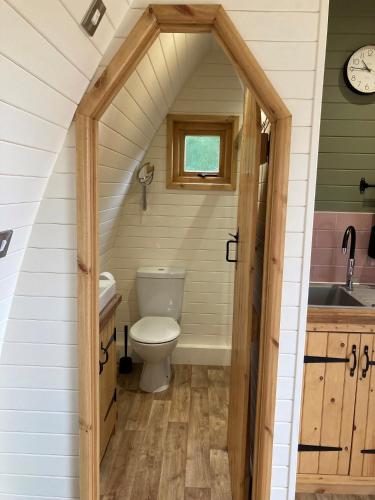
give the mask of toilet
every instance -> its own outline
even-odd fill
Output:
[[[142,267],[137,270],[136,277],[136,286],[139,312],[141,317],[130,329],[129,339],[133,350],[144,362],[139,388],[146,392],[161,392],[168,388],[171,377],[171,355],[177,344],[181,330],[179,322],[181,315],[184,288],[185,272],[184,268],[158,267]]]

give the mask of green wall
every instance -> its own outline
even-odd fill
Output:
[[[344,64],[353,51],[366,44],[375,44],[375,0],[331,0],[328,30],[319,151],[316,202],[315,209],[321,211],[362,212],[375,212],[375,189],[368,189],[365,195],[360,195],[358,186],[361,177],[365,177],[368,182],[375,183],[375,95],[363,96],[351,92],[344,82],[342,73]]]

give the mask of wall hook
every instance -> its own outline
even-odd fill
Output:
[[[361,194],[363,194],[367,188],[375,188],[375,184],[369,184],[363,176],[360,181],[359,188]]]

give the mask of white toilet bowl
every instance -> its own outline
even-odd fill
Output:
[[[146,392],[161,392],[168,388],[171,378],[171,366],[170,359],[173,351],[177,344],[180,333],[180,327],[175,319],[168,317],[147,316],[142,318],[131,327],[129,336],[132,347],[135,353],[142,359],[144,363],[139,385],[141,389]]]

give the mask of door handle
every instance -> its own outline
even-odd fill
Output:
[[[103,362],[99,360],[99,375],[102,373],[105,365],[108,361],[109,357],[108,351],[104,346],[102,341],[100,347],[100,348],[102,352],[103,352],[105,356],[105,360]]]
[[[350,376],[353,377],[355,373],[355,371],[357,367],[357,360],[356,349],[356,345],[352,345],[352,349],[351,353],[353,356],[353,365],[354,366],[350,367]]]
[[[364,350],[364,354],[366,362],[365,366],[362,370],[362,377],[365,378],[366,378],[367,374],[368,371],[370,366],[375,366],[375,361],[369,359],[369,347],[366,345],[365,344]]]
[[[230,256],[230,248],[232,244],[233,244],[237,245],[239,240],[239,231],[238,229],[236,234],[233,234],[229,233],[229,236],[233,237],[226,242],[226,261],[229,262],[237,262],[237,248],[236,251],[236,257],[235,259],[231,259]]]

